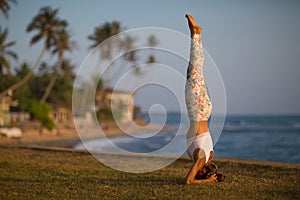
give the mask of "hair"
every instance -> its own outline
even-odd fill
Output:
[[[214,174],[218,175],[217,176],[218,183],[219,182],[223,182],[225,179],[225,175],[218,173],[217,174],[218,169],[217,165],[211,162],[207,163],[206,163],[204,167],[205,169],[205,173],[199,171],[197,174],[195,178],[199,180],[202,179],[207,179]]]
[[[223,174],[219,174],[221,173],[217,174],[216,173],[218,182],[223,182],[225,179],[225,175]]]

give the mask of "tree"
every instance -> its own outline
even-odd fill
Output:
[[[43,57],[47,50],[49,50],[53,45],[55,41],[55,37],[57,37],[58,32],[65,28],[67,26],[67,22],[65,20],[61,20],[57,17],[59,9],[57,9],[53,10],[52,8],[47,6],[40,9],[39,13],[33,18],[31,22],[27,27],[27,32],[36,31],[37,31],[36,35],[33,36],[30,42],[30,46],[36,43],[41,40],[44,40],[44,44],[39,56],[30,71],[26,74],[24,78],[10,87],[0,94],[0,99],[8,93],[8,91],[13,91],[25,84],[30,78],[31,77],[33,73],[39,65]]]
[[[75,42],[70,40],[71,36],[66,29],[63,29],[59,31],[56,38],[55,37],[54,49],[52,52],[53,54],[57,54],[58,56],[58,61],[55,72],[50,81],[41,100],[40,99],[41,104],[44,104],[46,101],[58,77],[58,71],[60,70],[63,60],[63,56],[66,51],[72,51],[75,46]]]
[[[93,44],[89,47],[91,48],[95,48],[95,47],[99,48],[100,52],[100,53],[99,57],[100,61],[109,60],[112,58],[112,54],[114,50],[114,48],[112,47],[118,46],[119,41],[118,40],[120,38],[116,38],[117,40],[111,40],[105,43],[104,43],[100,46],[98,45],[107,39],[121,32],[122,27],[121,26],[119,22],[115,21],[111,22],[112,23],[107,22],[95,28],[94,32],[92,35],[88,36],[88,39],[93,41]],[[110,73],[110,69],[107,69],[106,81],[105,79],[103,83],[108,85]],[[102,69],[101,68],[101,62],[99,62],[98,70]],[[96,75],[99,73],[95,73]]]
[[[92,48],[99,48],[100,53],[99,56],[99,64],[97,67],[96,71],[91,78],[92,82],[92,84],[95,84],[100,85],[96,83],[95,83],[98,79],[99,72],[101,69],[101,62],[109,60],[112,58],[112,54],[114,50],[113,46],[118,46],[119,41],[115,41],[115,40],[104,43],[100,46],[98,45],[101,43],[112,36],[117,35],[115,34],[121,33],[120,32],[122,28],[119,22],[115,21],[111,22],[107,22],[95,28],[93,34],[88,36],[88,39],[92,41],[94,43],[89,47]],[[100,100],[104,99],[105,92],[105,88],[109,85],[110,79],[110,70],[112,69],[107,69],[105,74],[106,75],[101,78],[101,87],[97,92]],[[83,98],[84,96],[83,104],[85,105],[88,100],[86,94],[88,94],[90,90],[90,86],[86,85],[84,89]]]
[[[70,107],[72,100],[73,83],[75,76],[73,70],[76,67],[69,60],[63,59],[61,66],[61,70],[58,71],[58,76],[56,82],[57,84],[54,85],[50,94],[47,101],[52,105],[56,105],[62,107]],[[33,74],[30,80],[25,84],[20,89],[15,91],[14,96],[15,99],[32,99],[39,102],[45,91],[50,81],[53,76],[52,74],[54,70],[54,66],[49,65],[44,62],[40,65],[38,72]],[[23,77],[30,69],[26,63],[21,65],[21,67],[16,70],[16,74],[15,79],[19,79]]]
[[[73,83],[75,78],[74,72],[73,71],[75,67],[75,65],[71,63],[71,61],[67,59],[63,59],[61,63],[61,66],[59,71],[58,72],[58,76],[56,80],[56,84],[54,85],[50,94],[49,93],[48,101],[49,103],[60,106],[65,107],[71,108],[72,102]]]
[[[138,58],[137,54],[140,50],[133,50],[137,41],[137,38],[131,35],[127,34],[122,34],[115,37],[112,40],[110,37],[115,35],[121,32],[123,28],[121,27],[120,22],[114,21],[111,23],[107,22],[95,28],[94,33],[87,38],[93,41],[93,43],[89,48],[99,48],[99,60],[97,70],[101,71],[101,62],[108,61],[113,61],[113,54],[121,55],[123,50],[124,53],[118,66],[113,70],[115,62],[112,62],[108,68],[103,73],[101,78],[102,84],[101,82],[102,89],[100,88],[98,89],[98,95],[99,99],[104,99],[101,97],[105,94],[99,94],[100,93],[104,93],[106,87],[110,87],[112,82],[113,82],[122,76],[125,71],[134,68],[135,75],[140,75],[141,73],[140,69],[137,66]],[[147,44],[151,47],[156,46],[158,42],[155,36],[151,35],[148,39]],[[152,53],[144,62],[151,63],[155,63],[155,58]],[[99,73],[97,71],[92,75],[96,76],[91,78],[93,80],[98,80]],[[91,84],[96,84],[95,82]],[[109,38],[111,39],[107,40]]]
[[[148,39],[148,44],[151,48],[155,47],[158,43],[158,42],[157,38],[153,35],[150,35]],[[148,58],[147,63],[155,63],[156,61],[154,56],[153,53],[151,53]]]
[[[48,104],[40,104],[37,100],[33,99],[20,98],[20,103],[26,108],[25,110],[30,113],[31,117],[31,118],[35,118],[40,121],[42,125],[46,127],[48,130],[52,130],[55,126],[55,122],[53,120],[50,116],[51,108]]]
[[[50,74],[51,73],[49,68],[48,63],[44,62],[43,61],[38,69],[38,74],[41,75],[45,75],[43,76]]]
[[[17,1],[15,0],[0,0],[0,8],[3,13],[7,19],[8,17],[8,12],[10,9],[9,1],[10,2],[11,2],[15,4],[17,4]]]
[[[9,49],[11,46],[15,45],[15,41],[6,42],[8,31],[7,29],[2,30],[1,26],[0,29],[0,72],[1,82],[3,81],[2,78],[5,69],[9,75],[11,74],[9,58],[10,57],[16,60],[17,58],[17,57],[16,53]]]
[[[105,111],[108,106],[105,102],[106,89],[114,86],[123,74],[134,68],[134,75],[142,75],[138,63],[140,61],[144,63],[147,61],[143,59],[145,55],[137,46],[137,37],[128,33],[119,34],[123,28],[119,22],[115,21],[111,23],[107,22],[95,28],[93,34],[88,36],[88,39],[93,42],[90,48],[97,48],[95,52],[99,53],[99,60],[90,80],[92,81],[84,85],[80,92],[81,99],[77,106],[73,106],[79,109],[77,112],[83,115],[89,104],[93,104],[95,100],[89,94],[96,86],[96,110]],[[154,56],[150,60],[155,62]],[[137,53],[142,53],[140,58]],[[157,42],[154,37],[152,39]]]
[[[90,47],[90,48],[94,48],[98,46],[100,43],[104,41],[108,38],[119,33],[121,30],[121,26],[119,22],[115,21],[111,22],[112,23],[106,22],[105,24],[101,25],[100,26],[95,28],[94,32],[92,35],[88,36],[88,39],[92,40],[94,42]]]
[[[20,66],[15,68],[14,79],[14,81],[9,83],[8,86],[12,84],[21,80],[30,70],[30,66],[25,62],[23,62]],[[28,98],[32,96],[32,93],[30,89],[29,82],[25,83],[20,89],[14,92],[13,96],[15,99],[19,99],[21,97]]]

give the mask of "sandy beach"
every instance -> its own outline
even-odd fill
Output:
[[[38,129],[32,129],[23,131],[23,136],[20,138],[10,138],[3,136],[0,137],[0,145],[11,146],[27,146],[58,147],[71,148],[80,142],[80,137],[74,125],[73,124],[72,128],[67,128],[59,127],[58,131],[56,130],[50,131],[44,128],[41,134]],[[114,137],[124,135],[126,134],[121,129],[114,125],[113,125],[103,131],[107,137]],[[144,120],[136,120],[136,124],[143,127],[147,124]],[[138,133],[141,129],[131,128],[129,133]],[[158,127],[154,125],[147,127],[148,130],[158,130]],[[92,134],[86,137],[91,138],[100,137],[95,135],[95,134]],[[165,126],[163,130],[168,129]]]

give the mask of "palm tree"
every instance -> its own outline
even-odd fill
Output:
[[[102,61],[111,59],[112,54],[114,49],[112,47],[116,46],[110,42],[116,42],[114,41],[109,41],[105,43],[104,43],[100,46],[98,46],[99,44],[112,36],[113,36],[121,32],[121,26],[119,22],[115,21],[112,22],[107,22],[100,26],[96,27],[93,34],[88,36],[88,39],[92,41],[93,43],[90,47],[90,48],[94,48],[96,47],[100,48],[100,53],[99,57],[100,61],[98,66],[97,67],[98,73],[97,70],[94,74],[95,77],[91,77],[92,81],[96,81],[98,77],[96,77],[101,69],[100,65]],[[105,78],[101,80],[101,88],[98,88],[98,96],[102,99],[104,98],[105,92],[105,88],[109,85],[110,73],[110,69],[106,70]],[[87,85],[84,90],[83,98],[84,97],[85,98],[89,92],[90,88]],[[87,100],[88,99],[84,99],[82,104],[85,104]]]
[[[16,53],[10,50],[9,48],[14,45],[15,45],[15,41],[6,42],[6,41],[8,34],[8,30],[6,29],[2,30],[1,26],[0,29],[0,77],[2,77],[4,73],[4,68],[9,75],[11,74],[10,65],[10,63],[8,57],[10,57],[16,60],[17,58],[17,57]]]
[[[39,56],[38,57],[32,68],[26,75],[23,79],[11,86],[3,92],[0,95],[0,99],[8,93],[8,91],[12,91],[22,86],[29,80],[33,73],[39,65],[43,57],[47,50],[48,50],[52,47],[55,42],[55,38],[58,32],[67,26],[67,22],[64,20],[60,20],[57,16],[59,9],[57,9],[53,10],[52,8],[47,6],[40,9],[39,13],[33,18],[31,22],[27,27],[27,32],[36,31],[37,31],[37,34],[33,36],[30,42],[30,46],[38,42],[39,41],[44,39],[44,44]]]
[[[60,70],[56,82],[57,84],[54,85],[52,90],[48,97],[49,101],[50,102],[56,105],[61,106],[68,108],[71,108],[72,102],[73,83],[75,78],[74,72],[73,71],[75,67],[75,65],[68,59],[63,59],[63,61],[61,61]]]
[[[119,33],[121,30],[121,26],[119,22],[115,21],[111,22],[112,23],[107,22],[104,24],[100,26],[95,28],[94,34],[93,34],[87,37],[95,43],[91,45],[90,48],[94,48],[96,47],[102,42],[108,38],[114,35]]]
[[[93,41],[93,43],[90,48],[100,47],[100,54],[99,56],[100,60],[99,65],[101,61],[108,60],[112,59],[112,55],[115,50],[127,52],[123,58],[123,62],[120,68],[114,70],[111,77],[112,63],[110,66],[105,72],[102,77],[103,77],[101,84],[102,88],[99,88],[98,92],[98,96],[103,98],[105,88],[109,86],[111,82],[115,81],[115,80],[121,76],[124,70],[128,70],[128,64],[132,64],[136,75],[140,75],[141,73],[138,68],[136,64],[138,60],[137,53],[139,52],[136,50],[132,51],[137,40],[134,36],[128,35],[117,37],[104,43],[102,42],[112,36],[121,32],[122,28],[119,22],[115,21],[111,23],[107,22],[100,26],[95,28],[94,33],[87,38]],[[157,46],[158,42],[157,38],[152,34],[148,39],[148,45],[151,47]],[[147,63],[155,63],[155,58],[152,53],[147,59]],[[94,75],[98,76],[98,72],[95,72]],[[101,42],[102,43],[100,46],[98,46]],[[91,80],[94,80],[93,76]],[[98,77],[94,79],[97,80]],[[100,70],[100,67],[97,69]]]
[[[157,38],[153,35],[150,35],[148,39],[148,44],[151,48],[155,47],[158,43],[158,42]],[[148,63],[155,63],[156,61],[155,57],[154,56],[153,51],[149,56],[147,62]]]
[[[90,48],[94,48],[98,46],[99,44],[107,39],[112,36],[118,34],[121,30],[121,26],[119,22],[115,21],[111,22],[112,23],[107,22],[104,24],[100,26],[95,28],[94,32],[92,35],[88,36],[88,39],[93,41],[94,42],[90,47]],[[104,45],[104,43],[101,47],[101,53],[100,58],[105,59],[110,59],[111,57],[111,45],[107,43],[105,43],[109,45]]]
[[[76,66],[74,64],[73,65],[69,59],[63,59],[62,63],[61,64],[61,70],[64,77],[69,80],[69,82],[73,83],[71,82],[73,82],[75,78],[74,71],[73,71]]]
[[[15,0],[0,0],[0,8],[3,13],[7,19],[8,17],[8,12],[10,9],[9,1],[10,2],[11,2],[15,4],[17,4],[17,1]]]
[[[58,77],[58,72],[61,68],[61,67],[63,60],[63,56],[66,51],[72,51],[75,46],[75,42],[70,40],[71,36],[66,29],[63,29],[59,31],[56,38],[55,39],[55,44],[54,49],[52,52],[53,54],[57,54],[58,56],[58,61],[54,74],[51,79],[47,87],[43,96],[40,101],[42,105],[43,104],[46,102],[46,101]]]

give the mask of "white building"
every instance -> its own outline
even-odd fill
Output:
[[[106,101],[110,104],[107,105],[111,105],[111,108],[113,112],[114,118],[116,120],[120,120],[120,122],[125,123],[133,120],[134,110],[134,94],[130,92],[114,90],[110,89],[106,89],[106,93],[105,97]]]

